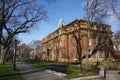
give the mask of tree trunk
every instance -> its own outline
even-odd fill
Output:
[[[0,64],[4,64],[5,62],[5,57],[6,49],[2,49],[4,50],[1,52],[0,58],[1,56],[0,60]]]
[[[79,59],[80,67],[80,73],[82,74],[83,73],[82,70],[82,59]]]

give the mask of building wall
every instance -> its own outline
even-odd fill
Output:
[[[74,21],[66,25],[59,28],[55,31],[51,33],[46,37],[42,40],[41,56],[43,60],[58,61],[75,61],[79,58],[77,56],[77,52],[76,45],[77,45],[74,37],[73,36],[73,32],[75,31],[76,36],[78,32],[80,29],[81,40],[80,40],[82,48],[82,57],[84,58],[87,54],[87,31],[88,33],[87,28],[87,22],[84,20],[74,20]],[[112,43],[110,43],[112,35],[111,27],[108,25],[103,24],[99,25],[101,24],[98,25],[98,23],[93,23],[96,25],[93,25],[90,31],[90,38],[89,42],[90,42],[88,46],[89,50],[89,54],[93,53],[93,51],[97,46],[98,59],[99,58],[100,60],[103,56],[104,58],[107,53],[108,56],[109,52],[110,51],[104,51],[109,49],[107,48],[111,46],[111,50],[112,48]],[[94,53],[90,59],[95,59],[97,57],[96,53],[95,55]],[[105,42],[109,37],[108,46]],[[97,43],[95,45],[94,40],[95,40],[97,39]],[[75,28],[75,30],[73,30],[73,25]],[[99,43],[103,42],[102,44]],[[103,53],[104,55],[101,54]],[[103,41],[102,39],[103,37]]]

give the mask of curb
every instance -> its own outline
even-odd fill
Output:
[[[82,77],[70,79],[71,80],[82,80],[91,79],[98,78],[102,78],[98,75],[96,76],[92,76]]]
[[[58,72],[51,70],[44,70],[50,73],[54,74],[58,76],[66,76],[66,74]]]

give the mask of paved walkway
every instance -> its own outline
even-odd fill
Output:
[[[34,68],[28,64],[26,64],[21,62],[17,62],[17,68],[19,68],[21,74],[23,75],[24,79],[25,80],[69,80],[63,77],[59,76],[58,76],[54,74],[53,74],[50,72],[43,70],[39,70],[41,69]]]
[[[120,80],[120,70],[109,70],[107,71],[106,72],[106,80]]]

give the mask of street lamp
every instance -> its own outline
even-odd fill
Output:
[[[17,46],[18,40],[15,40],[14,43],[14,49],[13,62],[13,70],[16,70],[16,52],[17,48],[16,50]]]
[[[98,57],[98,52],[95,54],[97,55],[96,58],[97,56],[96,66],[100,65],[99,64]]]

